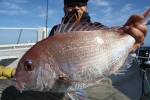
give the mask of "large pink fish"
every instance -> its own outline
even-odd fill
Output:
[[[55,36],[47,38],[41,41],[36,44],[28,51],[24,55],[19,62],[18,65],[15,76],[15,85],[17,89],[21,91],[24,90],[52,91],[61,92],[72,91],[85,88],[89,86],[92,86],[99,83],[102,79],[109,75],[117,73],[125,61],[135,41],[134,38],[127,34],[123,34],[117,30],[113,29],[104,28],[100,28],[96,26],[86,25],[82,26],[82,25],[77,26],[75,29],[73,24],[68,30],[66,26],[61,25],[57,32]],[[78,32],[77,29],[81,29]]]

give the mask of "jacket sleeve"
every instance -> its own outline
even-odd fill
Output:
[[[49,36],[54,36],[54,34],[58,26],[59,25],[55,25],[51,30]]]

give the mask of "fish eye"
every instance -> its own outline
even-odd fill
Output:
[[[25,71],[32,71],[33,70],[32,61],[30,60],[28,60],[24,62],[24,67]]]

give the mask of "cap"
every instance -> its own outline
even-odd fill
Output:
[[[64,5],[67,5],[77,3],[87,4],[88,0],[64,0]]]

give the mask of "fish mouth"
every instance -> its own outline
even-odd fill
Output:
[[[20,82],[15,79],[12,80],[13,86],[16,86],[14,87],[22,93],[23,90],[24,92],[25,88],[25,83],[24,82]]]

